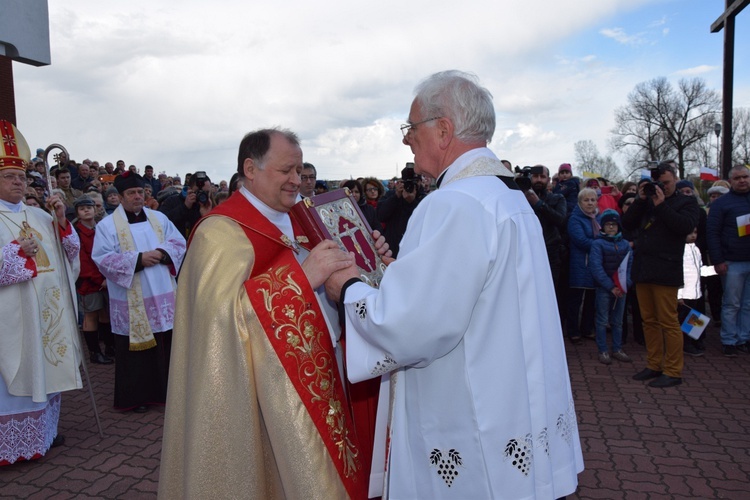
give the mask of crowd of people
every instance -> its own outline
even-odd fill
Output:
[[[569,163],[563,163],[551,178],[548,167],[541,165],[516,170],[518,185],[528,184],[526,196],[538,217],[543,230],[551,273],[557,290],[559,314],[570,343],[580,346],[586,337],[595,341],[601,363],[611,364],[613,359],[628,363],[633,361],[624,351],[630,324],[635,342],[647,346],[647,366],[632,378],[649,381],[651,387],[670,387],[681,384],[684,355],[702,356],[706,353],[703,337],[693,338],[684,333],[681,324],[691,310],[706,314],[708,300],[711,318],[721,329],[723,355],[732,357],[750,350],[750,321],[742,308],[750,306],[750,284],[745,266],[750,257],[748,239],[743,239],[748,211],[748,167],[739,164],[730,171],[729,181],[719,180],[706,187],[707,200],[702,200],[694,182],[679,179],[677,166],[672,160],[657,164],[639,183],[625,182],[618,186],[603,178],[576,178]],[[611,349],[607,342],[607,331],[611,333]],[[733,297],[725,296],[729,288]]]
[[[154,168],[90,161],[76,162],[61,152],[49,166],[40,155],[26,161],[28,146],[12,124],[1,120],[5,141],[0,173],[2,307],[24,309],[24,321],[0,339],[0,430],[15,426],[35,438],[13,448],[2,442],[0,464],[37,458],[62,441],[56,430],[62,391],[81,388],[79,327],[92,363],[115,366],[114,408],[145,413],[151,405],[166,405],[160,493],[169,498],[210,495],[235,496],[254,490],[262,496],[364,497],[382,495],[400,497],[483,497],[502,491],[512,496],[560,497],[573,492],[583,466],[564,351],[564,340],[577,347],[592,338],[601,364],[633,363],[625,348],[631,327],[633,341],[646,345],[647,363],[633,378],[660,389],[682,384],[683,355],[704,356],[704,342],[684,335],[680,322],[692,309],[704,314],[707,291],[712,320],[720,325],[724,356],[750,353],[750,187],[747,167],[737,166],[708,189],[705,204],[693,183],[678,178],[675,162],[661,162],[639,183],[577,178],[565,162],[553,176],[545,165],[514,169],[486,148],[496,126],[491,96],[471,75],[452,71],[433,75],[420,84],[402,133],[415,158],[396,179],[358,178],[335,182],[318,179],[316,166],[303,161],[298,137],[288,129],[260,129],[242,138],[236,175],[214,184],[203,170],[180,177],[154,176]],[[353,258],[329,240],[312,247],[288,214],[300,199],[340,187],[348,188],[373,232],[372,237],[388,269],[379,289],[360,281]],[[390,408],[390,426],[384,427],[382,407]],[[506,385],[495,381],[521,378],[525,383]],[[491,449],[475,445],[486,440],[500,445]]]

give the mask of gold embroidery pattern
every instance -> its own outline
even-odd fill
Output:
[[[61,290],[57,287],[52,287],[45,290],[44,295],[44,304],[42,308],[42,320],[43,324],[42,331],[43,352],[47,361],[54,366],[58,365],[67,352],[68,346],[66,342],[67,339],[62,335],[61,323],[64,317],[65,310],[61,305]]]
[[[346,423],[346,411],[336,392],[335,382],[336,362],[321,344],[321,340],[328,332],[316,329],[313,323],[318,313],[305,303],[301,288],[293,279],[288,265],[279,267],[257,277],[266,310],[270,315],[274,338],[284,340],[285,350],[284,356],[293,360],[300,384],[308,393],[311,401],[327,424],[330,437],[338,449],[338,458],[342,461],[344,474],[348,479],[361,467],[356,446],[351,441]],[[275,305],[280,301],[285,305]]]

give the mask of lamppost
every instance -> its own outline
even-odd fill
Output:
[[[719,139],[721,132],[722,128],[721,124],[717,122],[714,126],[714,132],[717,138],[717,172],[719,177],[721,178],[721,159],[720,161],[721,155],[721,151]]]

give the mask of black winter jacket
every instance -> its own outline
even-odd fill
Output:
[[[664,200],[660,205],[655,207],[651,199],[642,200],[637,196],[627,212],[622,217],[622,224],[625,229],[639,232],[634,247],[634,258],[632,270],[632,279],[634,283],[644,283],[667,286],[679,287],[683,286],[683,256],[686,236],[698,226],[701,210],[695,198],[676,192]]]

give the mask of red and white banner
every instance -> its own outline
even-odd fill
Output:
[[[700,167],[700,179],[707,181],[715,181],[720,179],[717,169],[713,169],[708,167]]]

